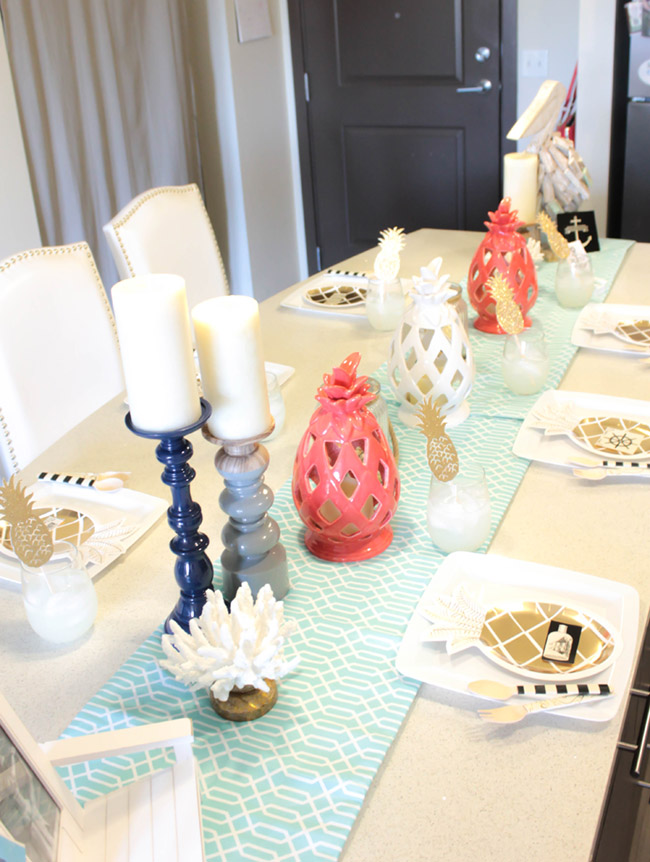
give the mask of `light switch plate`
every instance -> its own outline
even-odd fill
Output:
[[[521,72],[524,77],[541,77],[546,78],[548,71],[548,50],[543,49],[539,50],[522,50],[521,55]]]

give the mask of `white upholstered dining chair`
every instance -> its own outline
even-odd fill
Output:
[[[185,279],[190,308],[205,299],[229,293],[228,281],[213,228],[197,184],[153,188],[137,196],[103,228],[121,279],[153,273],[167,273],[179,275]]]
[[[0,262],[0,472],[6,477],[19,470],[87,416],[122,391],[124,387],[117,335],[111,310],[89,246],[84,241],[70,245],[40,248],[23,252]]]

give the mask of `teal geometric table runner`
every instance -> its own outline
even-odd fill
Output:
[[[194,753],[200,765],[204,837],[207,860],[278,862],[282,860],[336,860],[372,781],[410,706],[420,684],[397,675],[394,659],[405,628],[422,591],[445,556],[434,548],[425,528],[425,511],[430,475],[426,461],[424,436],[396,421],[397,405],[386,385],[382,386],[399,441],[402,496],[393,522],[394,540],[390,547],[375,559],[355,564],[332,564],[314,558],[305,550],[302,539],[303,528],[292,501],[289,481],[278,491],[272,513],[280,525],[289,562],[292,587],[284,601],[286,618],[296,620],[299,627],[286,650],[301,657],[298,669],[280,682],[278,703],[265,717],[249,723],[230,723],[215,716],[205,692],[191,693],[159,668],[161,627],[134,653],[70,724],[65,737],[187,716],[194,722]],[[482,415],[494,402],[487,379],[480,413],[473,403],[471,416],[451,433],[461,458],[479,461],[486,469],[492,504],[492,530],[486,548],[528,466],[510,452],[521,422],[516,418]],[[83,802],[165,764],[167,755],[155,752],[77,765],[61,771],[77,797]],[[386,384],[385,366],[376,375]],[[472,332],[473,348],[480,334]]]

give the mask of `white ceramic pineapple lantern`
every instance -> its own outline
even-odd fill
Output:
[[[398,417],[406,424],[414,426],[419,405],[426,396],[438,404],[448,426],[452,427],[463,421],[470,412],[466,399],[472,387],[474,375],[474,365],[469,338],[454,307],[447,301],[454,296],[454,290],[449,283],[447,274],[439,275],[443,258],[436,258],[426,267],[421,268],[421,277],[413,278],[412,303],[403,316],[396,330],[390,346],[389,363],[389,380],[401,404]]]

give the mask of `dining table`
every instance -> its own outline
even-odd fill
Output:
[[[340,858],[341,862],[400,860],[435,862],[586,862],[590,857],[625,710],[625,696],[615,717],[598,723],[542,712],[514,725],[488,724],[476,712],[487,703],[468,693],[417,681],[400,725],[359,798],[350,799],[354,813],[335,852],[322,846],[294,855],[281,849],[259,855],[253,850],[214,851],[207,858],[266,860]],[[40,640],[26,621],[18,585],[0,586],[0,689],[38,741],[58,738],[101,688],[159,627],[177,600],[169,526],[163,517],[94,580],[100,609],[92,631],[74,644],[57,646]],[[650,546],[648,482],[636,477],[615,477],[596,482],[573,475],[571,469],[530,460],[484,553],[579,572],[631,586],[639,593],[639,617],[623,636],[638,651],[650,603]],[[282,431],[266,444],[271,459],[264,480],[276,494],[290,480],[298,443],[317,405],[315,395],[324,375],[355,350],[361,354],[360,373],[372,375],[385,366],[393,332],[373,329],[364,316],[331,315],[282,305],[301,285],[293,285],[259,304],[265,359],[296,369],[282,387],[287,417]],[[19,472],[27,485],[41,472],[130,471],[128,488],[168,500],[153,442],[130,433],[123,421],[128,408],[123,394],[99,409]],[[558,386],[562,390],[650,400],[650,361],[642,356],[582,347],[576,350]],[[463,282],[483,233],[422,228],[407,234],[399,274],[411,278],[438,255],[453,282]],[[208,551],[218,571],[225,514],[217,501],[224,482],[214,466],[216,447],[197,432],[189,436],[194,451],[190,463],[197,472],[190,489],[203,514],[201,529],[210,539]],[[649,291],[650,245],[631,243],[624,248],[607,302],[643,304]],[[376,248],[337,264],[339,270],[371,272]],[[234,847],[228,836],[240,826],[224,820],[221,847]],[[289,570],[293,585],[300,577],[289,554]],[[489,426],[494,417],[478,413],[473,418]],[[440,557],[433,557],[429,577],[435,579]],[[405,632],[410,613],[395,622]],[[396,647],[386,660],[393,672]],[[401,431],[422,440],[415,428]],[[336,577],[331,578],[332,595],[338,590]],[[278,704],[282,703],[284,682],[280,682]],[[246,774],[245,757],[236,767]],[[502,343],[503,336],[480,336]],[[295,803],[286,795],[287,813]],[[424,509],[420,528],[426,532]],[[339,673],[345,677],[345,656]],[[300,627],[310,626],[306,614]],[[470,421],[474,411],[470,394]]]

